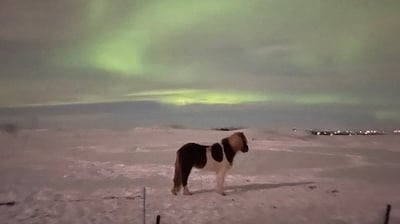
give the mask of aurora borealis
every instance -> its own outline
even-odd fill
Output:
[[[369,121],[400,124],[399,86],[400,82],[400,18],[398,1],[290,0],[229,0],[222,1],[206,0],[202,1],[156,0],[152,1],[136,0],[106,0],[70,1],[54,0],[22,1],[2,0],[0,7],[0,107],[9,107],[33,105],[47,105],[149,101],[180,108],[200,105],[204,107],[235,106],[239,108],[254,107],[265,109],[283,105],[290,110],[300,107],[323,113],[334,110],[343,115],[351,106],[352,116],[356,116],[357,110]],[[340,121],[340,116],[334,116],[332,122]]]

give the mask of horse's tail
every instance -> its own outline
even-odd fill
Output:
[[[172,190],[171,189],[172,194],[177,195],[177,193],[181,190],[182,184],[182,164],[180,151],[179,150],[176,154],[176,158],[174,175],[173,182],[174,184]]]

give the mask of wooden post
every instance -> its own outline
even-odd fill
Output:
[[[143,187],[143,224],[146,224],[146,189],[147,188]]]
[[[390,213],[391,209],[391,205],[389,204],[388,203],[386,211],[385,220],[384,224],[389,224]]]
[[[160,217],[161,219],[160,215],[157,215],[156,222],[156,224],[160,224]]]

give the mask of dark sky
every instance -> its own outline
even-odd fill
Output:
[[[250,120],[254,123],[264,115],[270,119],[285,120],[282,116],[290,123],[308,116],[330,123],[341,123],[351,127],[363,124],[396,126],[400,124],[400,102],[398,98],[400,82],[400,1],[312,0],[227,0],[223,1],[207,0],[169,0],[137,1],[129,0],[68,0],[28,0],[24,1],[0,0],[0,107],[27,106],[146,101],[161,104],[160,108],[172,114],[183,111],[203,112],[223,108],[212,114],[222,114],[229,110],[242,111],[231,115],[233,120],[238,119]],[[245,118],[246,111],[251,111],[251,118]]]

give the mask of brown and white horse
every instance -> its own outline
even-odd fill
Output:
[[[182,146],[177,152],[175,166],[174,178],[173,179],[174,185],[171,191],[175,196],[180,190],[183,185],[183,195],[192,195],[187,186],[188,182],[188,178],[193,167],[204,170],[216,172],[216,192],[222,195],[225,195],[223,188],[226,172],[232,167],[234,158],[237,152],[240,151],[245,153],[249,150],[246,137],[242,132],[237,132],[222,140],[221,143],[215,143],[210,146],[202,145],[195,143],[188,143]]]

